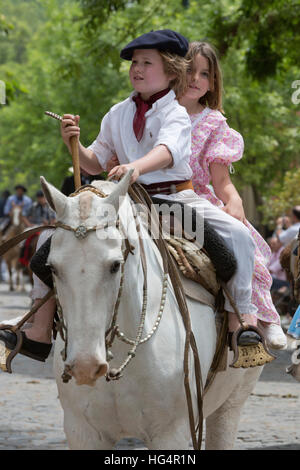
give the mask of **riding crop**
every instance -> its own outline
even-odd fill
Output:
[[[81,186],[80,170],[79,157],[78,143],[77,138],[76,136],[72,136],[70,139],[72,158],[73,168],[74,172],[74,176],[75,190],[79,189]],[[52,112],[46,111],[45,110],[45,114],[51,117],[60,121],[62,121],[63,117],[59,115]]]

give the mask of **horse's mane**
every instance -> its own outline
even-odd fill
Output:
[[[110,194],[116,187],[117,181],[115,182],[103,180],[93,180],[91,183],[91,185],[97,189],[102,191],[105,193]]]

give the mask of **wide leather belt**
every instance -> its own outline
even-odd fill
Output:
[[[161,194],[165,194],[167,195],[176,193],[184,190],[191,189],[193,190],[193,187],[192,180],[186,180],[182,181],[170,181],[155,183],[147,185],[146,184],[142,184],[143,188],[147,191],[149,195]]]

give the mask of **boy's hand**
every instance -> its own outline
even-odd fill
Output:
[[[115,166],[119,165],[119,161],[116,155],[114,155],[107,163],[106,167],[108,172],[110,172]]]
[[[133,184],[137,179],[140,175],[140,173],[138,169],[132,164],[121,164],[123,165],[118,165],[116,166],[109,172],[108,177],[113,177],[118,180],[124,175],[131,169],[133,169],[134,170],[132,175],[130,183]]]
[[[79,124],[80,116],[78,115],[75,116],[70,114],[63,114],[63,119],[61,123],[61,134],[64,142],[70,150],[70,137],[75,136],[79,139],[80,133],[80,129]]]

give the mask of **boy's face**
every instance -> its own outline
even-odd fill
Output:
[[[207,59],[201,55],[197,54],[194,59],[191,69],[187,74],[187,79],[188,87],[186,92],[184,96],[187,98],[198,101],[201,97],[205,95],[209,89],[209,63]]]
[[[130,80],[133,87],[136,91],[140,93],[142,98],[146,101],[152,95],[167,88],[173,77],[167,76],[164,71],[162,58],[156,49],[136,49],[133,54],[129,74]]]

